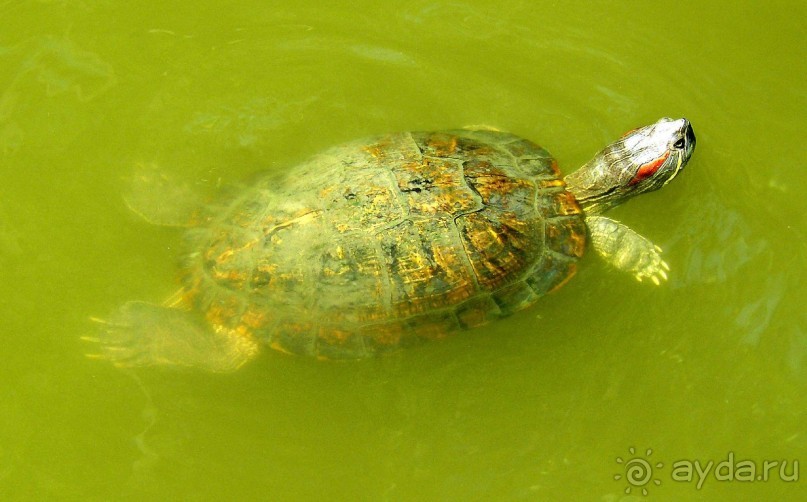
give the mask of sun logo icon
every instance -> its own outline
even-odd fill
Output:
[[[653,468],[659,469],[663,468],[663,463],[659,462],[652,466],[648,459],[636,456],[636,450],[631,446],[628,451],[632,457],[624,461],[622,457],[616,457],[616,463],[624,466],[625,471],[624,477],[628,484],[625,490],[625,494],[630,494],[633,488],[641,489],[642,496],[647,496],[649,492],[647,487],[651,484],[657,486],[661,485],[661,481],[653,477]],[[650,457],[652,454],[652,449],[648,448],[643,456]],[[616,481],[623,479],[623,474],[617,474],[613,477]]]

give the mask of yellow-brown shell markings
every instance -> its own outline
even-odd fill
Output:
[[[559,177],[554,159],[541,147],[510,134],[492,131],[450,131],[446,132],[393,134],[333,148],[290,171],[286,177],[266,177],[236,198],[207,225],[191,232],[186,291],[214,328],[261,339],[275,349],[330,358],[358,358],[426,339],[439,338],[459,329],[476,326],[529,305],[546,292],[558,287],[574,273],[576,259],[582,255],[586,233],[580,208]]]

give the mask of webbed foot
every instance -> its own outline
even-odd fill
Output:
[[[151,365],[194,367],[216,372],[229,372],[237,369],[257,354],[258,348],[255,342],[241,335],[220,330],[216,331],[204,325],[188,311],[136,301],[124,304],[106,320],[92,319],[102,325],[98,337],[82,337],[86,341],[98,344],[101,353],[87,354],[91,358],[108,360],[120,367],[153,366]]]
[[[647,279],[657,285],[668,279],[667,273],[670,269],[668,264],[661,258],[661,248],[620,222],[601,216],[588,216],[586,220],[594,249],[607,261],[620,270],[630,273],[640,282]]]

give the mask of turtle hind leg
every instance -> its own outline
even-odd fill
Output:
[[[204,325],[189,312],[138,301],[126,303],[107,320],[101,321],[101,332],[95,341],[100,345],[100,354],[89,356],[108,360],[120,367],[154,366],[192,367],[215,372],[230,372],[236,370],[258,353],[258,344],[243,335],[221,329],[215,330]]]
[[[668,265],[661,257],[661,249],[649,240],[620,222],[601,216],[588,216],[586,220],[591,238],[593,248],[608,262],[618,269],[630,273],[639,281],[647,279],[658,285],[667,278]]]

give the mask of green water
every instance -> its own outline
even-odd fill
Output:
[[[220,499],[424,500],[619,500],[642,493],[626,480],[626,463],[636,456],[657,464],[645,489],[656,500],[805,500],[804,481],[781,481],[777,465],[767,481],[718,480],[711,472],[701,484],[671,478],[676,461],[770,461],[807,462],[807,327],[804,123],[807,67],[804,2],[675,2],[351,2],[349,7],[268,5],[264,2],[124,2],[42,1],[0,3],[0,328],[0,500]],[[568,172],[624,131],[666,115],[690,118],[699,142],[687,171],[667,188],[617,209],[614,214],[662,246],[673,271],[662,287],[636,283],[591,257],[571,284],[514,317],[447,341],[356,364],[332,364],[268,353],[232,376],[150,369],[123,371],[83,356],[92,348],[78,338],[94,331],[90,316],[103,317],[128,299],[161,301],[175,291],[180,235],[176,230],[148,226],[128,211],[120,198],[135,164],[153,163],[209,192],[262,170],[281,170],[336,142],[388,131],[490,124],[536,140],[551,150]]]

